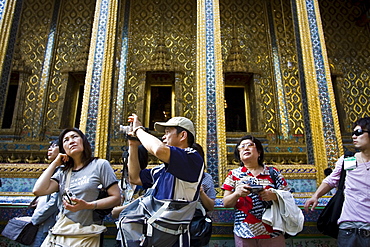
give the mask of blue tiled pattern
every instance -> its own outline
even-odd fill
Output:
[[[100,84],[102,71],[102,67],[104,55],[104,42],[106,37],[107,25],[108,12],[109,0],[103,0],[100,7],[99,20],[97,35],[96,44],[91,44],[96,46],[94,57],[94,62],[90,93],[89,102],[88,114],[86,128],[86,134],[89,141],[92,146],[93,151],[95,146],[96,126],[97,122],[99,101],[100,91]]]
[[[218,158],[217,135],[217,127],[216,94],[215,66],[214,33],[214,25],[213,4],[213,0],[205,0],[206,29],[206,79],[207,87],[206,85],[207,97],[207,162],[207,166],[208,171],[214,179],[215,184],[218,184]]]
[[[337,144],[337,139],[335,133],[333,118],[328,90],[325,70],[323,56],[322,45],[320,41],[320,34],[318,29],[318,25],[316,20],[315,11],[314,0],[308,0],[306,1],[308,20],[310,29],[311,39],[311,44],[312,44],[315,67],[317,78],[317,82],[318,86],[323,126],[327,152],[328,156],[332,158],[332,159],[336,159],[337,152],[338,148],[336,142]]]
[[[2,20],[5,7],[6,0],[0,0],[0,22]]]
[[[0,204],[9,204],[16,205],[21,206],[19,205],[27,206],[32,202],[35,197],[33,196],[0,196]],[[0,218],[3,219],[5,218]]]
[[[0,192],[32,192],[33,187],[37,179],[38,178],[1,178],[2,185],[0,188]]]
[[[295,192],[311,192],[316,190],[316,180],[314,179],[287,179],[287,182],[290,188],[294,189]]]
[[[128,39],[129,35],[128,30],[129,25],[130,7],[130,0],[127,0],[125,6],[124,21],[123,25],[122,40],[121,52],[120,57],[119,70],[117,92],[116,108],[115,112],[116,116],[113,121],[114,121],[114,134],[116,138],[119,133],[119,126],[121,123],[121,121],[125,121],[123,117],[124,96],[125,92],[124,90],[126,77],[127,62],[128,48]]]

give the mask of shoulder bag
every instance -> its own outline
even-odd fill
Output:
[[[33,224],[31,221],[31,217],[30,216],[26,216],[24,217],[18,217],[10,219],[1,234],[5,237],[18,242],[25,245],[31,245],[34,241],[38,230],[38,226]]]
[[[317,222],[317,228],[322,234],[330,236],[334,238],[337,238],[339,230],[339,227],[337,222],[341,214],[344,201],[344,187],[346,172],[344,169],[344,161],[343,163],[338,188],[334,196],[330,200],[325,207],[319,216]]]
[[[83,226],[79,223],[74,222],[67,217],[61,212],[56,223],[53,227],[49,232],[41,247],[52,247],[56,246],[65,247],[99,247],[100,243],[100,234],[107,230],[105,226],[96,224],[92,224],[88,226]],[[70,169],[67,175],[65,189],[69,188],[71,173],[72,169]]]
[[[190,245],[195,247],[196,246],[204,246],[208,244],[210,240],[212,233],[212,220],[207,214],[204,208],[201,204],[202,203],[198,202],[197,207],[195,211],[193,219],[191,220],[189,229],[190,233]]]
[[[102,220],[106,217],[105,216],[110,214],[113,209],[114,208],[110,208],[106,209],[96,209],[94,210],[94,214],[98,216],[98,219]],[[100,187],[99,193],[97,199],[97,200],[105,198],[109,196],[107,189],[102,187],[101,189]]]
[[[9,220],[7,224],[3,230],[1,234],[5,237],[25,245],[31,245],[34,241],[38,231],[38,225],[34,225],[32,222],[32,217],[30,216],[24,216],[20,217],[16,217]],[[36,196],[29,205],[28,209],[36,207],[37,203],[38,196]]]

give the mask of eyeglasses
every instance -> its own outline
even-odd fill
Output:
[[[239,151],[242,150],[249,148],[255,147],[256,146],[255,143],[251,142],[249,143],[245,143],[241,144],[238,146],[237,147],[237,148]]]
[[[365,132],[369,133],[370,132],[365,130],[359,129],[356,130],[352,132],[352,136],[355,135],[355,136],[359,136],[365,133]]]

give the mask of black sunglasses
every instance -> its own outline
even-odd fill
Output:
[[[359,136],[365,133],[365,132],[369,133],[370,132],[365,130],[359,129],[356,130],[352,132],[352,136],[355,135],[355,136]]]

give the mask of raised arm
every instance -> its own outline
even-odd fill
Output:
[[[130,183],[138,185],[142,185],[142,183],[139,174],[140,176],[140,170],[141,170],[139,161],[138,152],[138,148],[140,144],[140,142],[134,140],[130,140],[128,141],[129,145],[129,149],[128,164],[128,171],[129,179]]]
[[[36,182],[33,189],[33,193],[37,196],[47,195],[52,193],[58,191],[59,189],[58,183],[54,180],[51,179],[52,176],[56,168],[60,166],[65,162],[68,161],[69,157],[65,154],[63,154],[59,153],[57,157],[47,168],[41,175],[37,181]]]
[[[133,115],[129,117],[129,122],[133,123],[133,133],[139,139],[141,143],[148,151],[150,153],[155,156],[159,159],[166,163],[169,163],[170,159],[170,148],[166,145],[160,140],[156,137],[150,134],[143,130],[142,125],[142,124],[139,120],[137,115],[135,114],[131,114]]]

